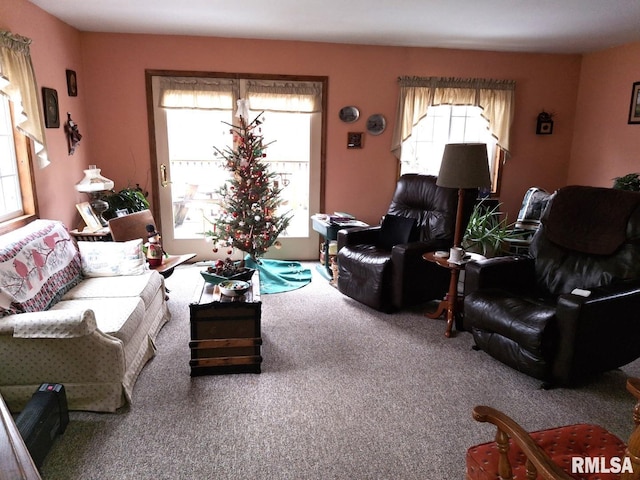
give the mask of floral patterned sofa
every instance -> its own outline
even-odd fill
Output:
[[[70,409],[111,412],[131,401],[134,384],[146,362],[155,355],[154,341],[161,328],[170,318],[165,296],[164,278],[156,272],[148,270],[141,252],[141,240],[122,244],[109,242],[74,242],[63,223],[50,220],[37,220],[0,238],[0,393],[12,411],[20,411],[42,382],[64,384]],[[95,261],[103,264],[96,268]]]

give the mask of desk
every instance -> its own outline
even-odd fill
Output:
[[[332,279],[332,274],[330,262],[329,250],[330,242],[338,239],[336,238],[339,230],[347,228],[362,227],[366,227],[370,225],[355,219],[354,220],[336,223],[330,221],[329,216],[320,214],[311,215],[313,229],[321,235],[324,239],[323,249],[324,253],[324,269],[321,273],[325,274],[330,279]]]
[[[450,338],[455,317],[462,307],[461,302],[461,298],[458,291],[458,283],[460,271],[464,270],[466,262],[474,260],[480,260],[486,258],[481,255],[473,253],[468,253],[469,259],[460,264],[450,263],[447,258],[437,257],[434,252],[428,252],[423,255],[424,260],[435,263],[441,267],[449,269],[451,273],[449,288],[447,293],[434,312],[430,312],[425,314],[428,318],[437,319],[446,312],[447,328],[446,326],[445,336]]]

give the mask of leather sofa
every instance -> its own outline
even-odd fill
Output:
[[[438,298],[442,298],[447,291],[450,275],[448,270],[426,261],[421,256],[427,251],[448,250],[453,244],[457,208],[458,190],[436,186],[436,176],[407,174],[399,179],[390,205],[381,225],[370,227],[360,227],[338,231],[338,289],[344,294],[379,311],[390,312]],[[477,194],[477,189],[465,190],[465,197],[462,228],[466,228]]]
[[[464,329],[471,332],[477,347],[509,366],[545,382],[545,386],[579,384],[595,374],[620,367],[640,357],[640,322],[637,315],[640,310],[640,193],[586,186],[568,186],[557,191],[551,198],[541,220],[541,226],[532,239],[529,256],[497,258],[466,264],[464,311]]]

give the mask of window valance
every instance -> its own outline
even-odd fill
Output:
[[[250,108],[255,111],[262,111],[285,112],[307,113],[320,112],[322,109],[322,85],[315,82],[287,82],[248,80],[246,84],[247,97],[249,100]]]
[[[235,100],[241,98],[241,90],[245,90],[244,97],[249,100],[250,108],[255,111],[292,112],[305,113],[320,112],[322,108],[322,85],[315,82],[287,82],[215,78],[191,77],[161,77],[160,81],[159,96],[159,107],[166,108],[214,109],[226,110],[235,108]]]
[[[46,167],[50,162],[47,154],[45,133],[43,121],[42,106],[38,90],[30,54],[31,39],[5,31],[0,31],[0,93],[5,95],[13,102],[14,118],[14,123],[17,129],[32,140],[34,144],[37,163],[40,168]]]
[[[159,106],[163,108],[182,108],[212,110],[225,110],[232,109],[235,104],[234,99],[238,97],[239,87],[239,81],[232,79],[212,79],[197,77],[160,77]]]
[[[480,107],[483,111],[482,115],[488,120],[491,133],[496,137],[498,145],[505,152],[509,153],[509,138],[510,128],[513,118],[513,112],[515,93],[515,81],[507,80],[449,78],[445,77],[399,77],[400,90],[398,99],[397,116],[392,142],[392,151],[399,160],[401,153],[402,143],[411,135],[413,128],[421,119],[425,117],[430,106],[445,105],[470,105]]]

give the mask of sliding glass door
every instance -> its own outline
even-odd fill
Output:
[[[282,189],[282,213],[290,211],[294,214],[291,224],[280,237],[281,249],[271,248],[266,257],[286,259],[313,259],[318,257],[318,236],[310,227],[310,215],[321,210],[324,96],[326,79],[316,81],[269,78],[252,78],[244,79],[210,76],[185,75],[177,72],[147,72],[147,84],[150,89],[150,123],[153,129],[152,162],[156,180],[154,200],[158,200],[164,249],[174,253],[196,252],[200,259],[226,257],[228,252],[212,252],[212,245],[205,240],[203,232],[211,228],[209,222],[221,208],[217,192],[231,174],[222,167],[223,158],[216,154],[216,149],[232,148],[233,139],[230,125],[234,124],[235,105],[238,98],[248,98],[252,109],[251,118],[263,112],[264,122],[260,129],[267,147],[265,161]],[[236,258],[242,252],[232,252]]]

